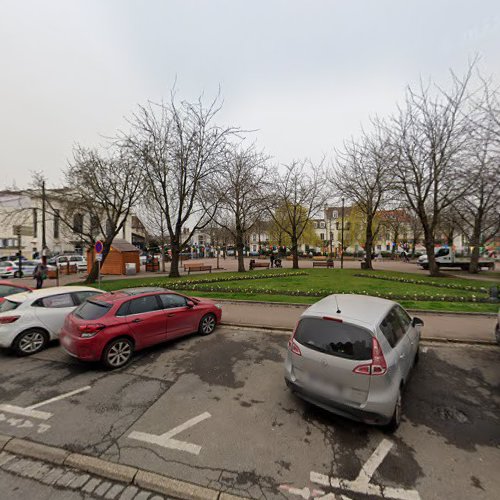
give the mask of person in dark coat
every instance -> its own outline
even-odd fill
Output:
[[[270,267],[273,268],[275,258],[274,253],[271,253],[270,258]]]

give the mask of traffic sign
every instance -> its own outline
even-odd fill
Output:
[[[96,256],[96,260],[100,262],[102,261],[102,254],[98,253]]]
[[[99,239],[95,244],[95,251],[97,254],[101,254],[103,251],[103,244]]]

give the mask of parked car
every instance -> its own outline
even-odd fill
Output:
[[[189,297],[161,288],[150,288],[144,287],[127,289],[116,292],[104,294],[87,301],[66,318],[61,334],[61,344],[68,354],[85,361],[100,361],[107,367],[113,369],[126,365],[131,359],[135,351],[198,331],[202,335],[210,335],[221,321],[222,308],[210,300]]]
[[[36,266],[42,261],[36,260],[24,260],[20,270],[18,261],[6,261],[0,262],[0,277],[12,277],[17,278],[28,277],[32,277]],[[55,271],[57,267],[47,264],[48,271]]]
[[[0,261],[15,261],[19,259],[19,257],[15,255],[9,255],[11,256],[6,256],[0,257]],[[21,260],[23,261],[28,260],[25,256],[21,256]]]
[[[87,262],[85,257],[81,255],[77,254],[70,255],[61,255],[51,258],[48,262],[52,265],[56,266],[60,269],[61,267],[69,265],[72,266],[76,266],[78,272],[83,272],[87,271]]]
[[[403,390],[413,366],[418,360],[420,333],[423,321],[418,318],[413,318],[398,304],[392,301],[368,296],[340,294],[326,297],[307,309],[302,315],[289,342],[285,368],[285,379],[288,386],[295,394],[303,399],[340,415],[372,424],[385,425],[393,431],[399,426],[401,419]]]
[[[17,269],[17,265],[14,264],[14,262],[5,260],[0,262],[0,277],[4,278],[7,277],[14,277],[14,275]]]
[[[4,301],[4,298],[7,296],[32,290],[32,288],[26,285],[18,284],[8,281],[4,280],[0,280],[0,303]]]
[[[20,357],[36,353],[46,348],[50,340],[57,339],[64,322],[65,317],[88,298],[102,292],[94,288],[81,286],[68,286],[64,287],[55,287],[10,295],[0,305],[0,348],[12,348]]]

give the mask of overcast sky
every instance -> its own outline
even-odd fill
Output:
[[[220,84],[225,104],[218,121],[256,130],[255,141],[279,162],[287,162],[294,158],[332,156],[333,147],[357,132],[371,114],[389,115],[403,96],[405,85],[429,76],[445,86],[450,66],[461,73],[471,57],[481,55],[480,69],[500,82],[500,2],[496,0],[210,0],[156,0],[46,0],[28,1],[0,0],[0,116],[1,172],[0,187],[29,184],[31,170],[44,170],[53,184],[59,183],[75,142],[90,146],[100,144],[102,135],[112,135],[139,103],[167,96],[176,78],[179,97],[194,99],[201,93],[213,98]]]

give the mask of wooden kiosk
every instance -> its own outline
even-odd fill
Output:
[[[140,250],[130,243],[122,239],[114,239],[109,252],[104,263],[101,268],[101,274],[114,275],[126,275],[126,264],[135,264],[136,273],[140,273]],[[87,272],[90,273],[95,257],[94,247],[87,250]]]

